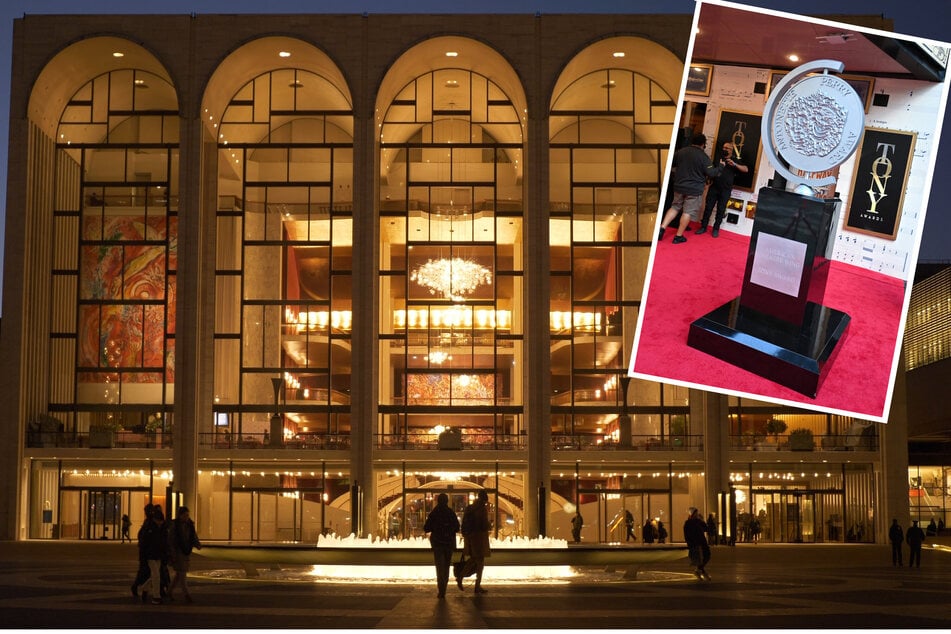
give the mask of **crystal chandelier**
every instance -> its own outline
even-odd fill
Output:
[[[442,258],[429,260],[411,273],[411,280],[423,286],[427,287],[432,295],[440,294],[447,299],[455,301],[462,301],[478,287],[492,282],[492,274],[487,268],[470,260],[459,258]]]

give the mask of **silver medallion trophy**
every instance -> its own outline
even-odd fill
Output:
[[[763,152],[776,171],[771,186],[760,188],[741,295],[691,323],[687,344],[810,397],[815,397],[850,322],[849,314],[822,305],[841,201],[836,197],[818,198],[819,189],[834,187],[836,169],[856,151],[864,128],[864,106],[852,86],[831,72],[843,72],[843,63],[832,60],[816,60],[793,69],[774,88],[763,112],[762,133]]]

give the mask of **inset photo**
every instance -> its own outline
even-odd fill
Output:
[[[949,87],[945,74],[951,45],[859,26],[726,3],[700,1],[697,8],[657,226],[629,366],[631,376],[887,423],[909,302]]]

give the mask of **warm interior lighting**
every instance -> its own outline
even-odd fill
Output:
[[[572,328],[578,332],[601,332],[601,312],[563,311],[550,311],[550,329],[553,331],[564,331]]]
[[[411,273],[411,280],[429,289],[432,295],[440,294],[447,299],[455,301],[462,301],[478,287],[492,282],[492,274],[487,268],[471,260],[460,258],[441,258],[429,260]]]
[[[458,56],[458,52],[454,51],[448,51],[444,54],[448,57],[456,57]]]
[[[621,51],[618,51],[613,53],[613,57],[617,58],[621,58],[625,57],[625,53]]]
[[[278,53],[279,57],[286,58],[290,57],[291,55],[292,54],[288,51],[281,51]]]
[[[117,51],[112,53],[113,57],[118,58],[124,57],[124,53]]]
[[[794,54],[789,54],[791,55],[788,55],[787,59],[792,62],[798,62],[800,61],[800,57],[798,55]]]
[[[511,311],[480,308],[476,309],[466,306],[459,305],[446,308],[441,308],[398,310],[393,310],[393,325],[395,329],[400,330],[408,328],[413,330],[444,327],[449,328],[473,328],[482,330],[489,329],[509,330],[511,326]]]
[[[297,332],[328,330],[328,325],[332,330],[343,331],[350,331],[352,327],[352,311],[301,311],[297,313],[288,308],[285,312],[285,322],[295,326]]]

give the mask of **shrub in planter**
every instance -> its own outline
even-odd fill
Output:
[[[810,451],[814,449],[814,440],[813,433],[810,429],[798,428],[789,433],[789,449],[795,451]]]

